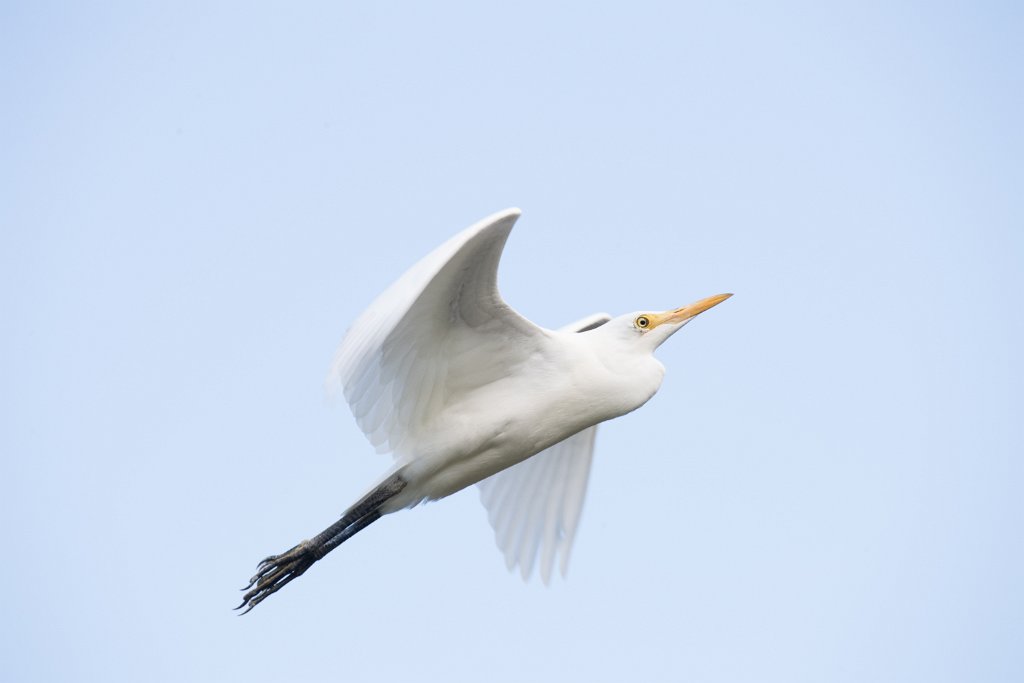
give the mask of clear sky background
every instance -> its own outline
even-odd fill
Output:
[[[788,681],[1018,681],[1024,679],[1023,267],[1024,263],[1024,14],[1019,3],[317,3],[5,3],[0,10],[0,211],[2,614],[0,618],[0,676],[3,680]],[[456,231],[508,205],[525,210],[506,248],[499,283],[508,302],[537,323],[555,327],[592,312],[671,308],[723,290],[737,295],[693,323],[658,351],[669,372],[660,393],[643,409],[599,429],[595,466],[568,580],[524,583],[506,571],[474,489],[377,523],[243,619],[230,611],[257,561],[327,527],[391,462],[374,454],[344,406],[325,402],[322,385],[334,348],[355,316],[404,269]]]

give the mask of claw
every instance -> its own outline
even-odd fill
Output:
[[[262,601],[305,572],[317,559],[313,553],[313,549],[309,541],[304,541],[284,553],[267,557],[257,566],[257,572],[246,587],[242,589],[245,593],[242,602],[235,610],[246,607],[240,614],[245,614]]]

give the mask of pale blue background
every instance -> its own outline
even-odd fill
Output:
[[[1024,679],[1022,392],[1024,217],[1024,13],[1018,3],[528,3],[120,4],[6,2],[0,10],[0,280],[3,289],[0,680],[787,681],[1011,681]],[[343,407],[326,404],[321,387],[333,350],[352,318],[402,270],[458,229],[510,204],[526,212],[510,239],[500,278],[505,298],[530,318],[552,327],[592,312],[674,307],[722,290],[738,293],[661,348],[669,372],[660,394],[639,412],[603,427],[570,576],[547,588],[506,573],[474,491],[381,521],[243,619],[229,611],[256,561],[324,528],[384,469]]]

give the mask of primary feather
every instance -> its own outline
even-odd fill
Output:
[[[496,543],[504,556],[510,571],[518,565],[523,580],[529,578],[539,551],[540,574],[544,583],[549,583],[556,557],[560,555],[560,571],[565,576],[585,496],[597,430],[597,425],[585,429],[537,454],[478,483],[482,503],[488,511],[488,519],[494,531]],[[590,331],[611,319],[609,315],[603,313],[590,316],[560,329],[570,332]]]

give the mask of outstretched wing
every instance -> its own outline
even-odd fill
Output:
[[[476,389],[515,372],[517,367],[542,351],[548,333],[516,313],[503,301],[497,289],[496,276],[501,253],[509,233],[520,214],[519,209],[509,209],[486,218],[455,236],[417,263],[382,293],[354,323],[339,347],[330,372],[329,384],[340,385],[360,427],[380,453],[391,451],[397,457],[415,457],[414,447],[418,436],[426,433],[443,408]]]
[[[524,581],[530,576],[539,550],[541,577],[545,584],[549,582],[556,555],[560,555],[560,571],[565,576],[576,529],[580,518],[590,469],[597,427],[592,426],[525,460],[486,479],[478,484],[499,549],[503,552],[509,570],[518,565]],[[563,328],[562,331],[583,332],[602,325],[611,318],[606,314],[595,314]]]

